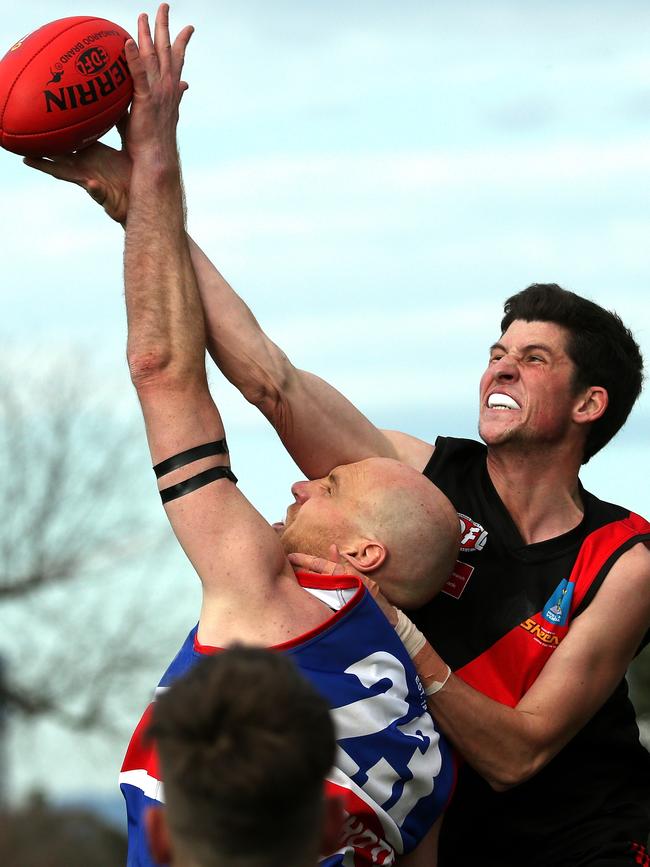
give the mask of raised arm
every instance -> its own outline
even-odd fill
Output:
[[[292,575],[275,532],[242,495],[227,473],[228,453],[208,445],[224,440],[222,420],[208,390],[205,369],[205,331],[203,314],[185,232],[180,174],[176,145],[180,71],[191,29],[186,27],[169,47],[168,6],[162,5],[157,13],[154,46],[145,15],[138,20],[139,50],[133,41],[126,43],[126,54],[134,79],[135,92],[128,146],[133,159],[130,192],[130,209],[125,242],[125,290],[128,326],[127,352],[131,374],[141,404],[153,463],[158,465],[197,447],[207,446],[206,451],[176,459],[177,468],[162,464],[160,484],[169,499],[165,507],[176,535],[201,578],[205,592],[201,619],[225,641],[242,593],[246,593],[248,618],[260,611],[281,574]],[[248,636],[239,629],[236,637],[244,639]]]
[[[431,445],[408,435],[379,430],[345,397],[327,382],[313,374],[295,367],[286,355],[263,331],[247,305],[235,292],[199,247],[190,239],[192,260],[199,283],[207,324],[209,352],[225,376],[233,383],[249,402],[257,406],[274,427],[288,451],[304,473],[311,478],[324,476],[335,466],[377,456],[394,457],[422,469],[433,451]]]
[[[313,478],[325,476],[334,466],[377,455],[397,458],[419,469],[423,469],[433,450],[432,445],[407,434],[379,430],[338,391],[319,377],[295,367],[284,352],[266,335],[242,298],[238,296],[198,245],[188,237],[190,255],[203,305],[207,327],[206,339],[209,352],[224,374],[252,404],[256,405],[272,424],[289,452],[306,476]],[[125,225],[127,216],[131,162],[127,150],[118,151],[98,143],[76,154],[52,159],[24,159],[27,165],[54,176],[80,185],[103,207],[111,218]],[[127,133],[124,122],[120,131]]]

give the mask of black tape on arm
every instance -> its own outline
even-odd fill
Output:
[[[169,473],[174,470],[205,457],[221,454],[228,454],[228,448],[225,438],[220,440],[194,447],[177,454],[159,463],[153,467],[156,477],[159,478]]]
[[[237,479],[228,466],[218,466],[209,469],[174,485],[159,491],[163,504],[185,495],[218,479],[225,478],[237,484]]]

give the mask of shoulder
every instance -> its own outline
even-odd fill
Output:
[[[158,684],[159,688],[168,687],[174,680],[183,675],[194,665],[200,656],[200,652],[197,652],[197,639],[198,623],[190,631],[185,640],[166,670]]]
[[[423,470],[424,474],[435,482],[437,474],[443,474],[448,470],[455,474],[464,474],[473,469],[479,470],[484,467],[487,453],[486,446],[478,441],[462,438],[439,436],[436,440],[429,459]]]
[[[437,437],[434,444],[430,443],[412,435],[397,431],[384,429],[382,432],[393,448],[395,457],[402,462],[413,467],[428,476],[430,469],[450,460],[475,461],[483,464],[487,451],[485,445],[477,441],[468,439],[442,436]]]
[[[582,615],[577,617],[575,622],[589,621],[599,628],[598,642],[605,642],[605,635],[615,639],[620,632],[618,640],[627,649],[628,661],[648,642],[650,622],[650,552],[647,548],[649,541],[632,541],[631,546],[622,552],[608,570],[593,599]]]
[[[613,579],[618,583],[624,584],[629,592],[644,591],[650,598],[650,551],[648,547],[650,540],[638,541],[633,540],[632,546],[622,554],[613,565],[609,572],[608,579]]]
[[[412,435],[398,431],[390,430],[382,430],[382,433],[390,443],[395,452],[394,457],[401,462],[413,467],[421,472],[427,464],[434,450],[434,445]]]
[[[623,590],[639,584],[642,592],[648,583],[648,572],[650,568],[650,523],[639,515],[621,507],[601,500],[581,489],[585,510],[585,519],[580,529],[580,546],[574,570],[576,577],[585,588],[584,598],[578,604],[576,614],[582,613],[590,604],[603,584],[621,586]]]
[[[584,489],[579,482],[579,492],[583,503],[584,517],[580,525],[567,535],[580,546],[580,558],[577,563],[597,565],[601,573],[601,578],[607,575],[615,564],[634,547],[640,545],[639,552],[634,557],[646,558],[647,550],[644,545],[650,544],[650,522],[640,515],[621,506],[600,499]]]
[[[639,533],[650,532],[650,522],[623,506],[601,499],[585,489],[581,484],[579,479],[579,491],[584,504],[586,514],[590,524],[596,526],[618,522],[623,526],[627,526],[636,529]]]

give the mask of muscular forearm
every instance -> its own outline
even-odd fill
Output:
[[[282,350],[267,337],[246,304],[231,288],[200,248],[187,235],[181,251],[176,213],[165,227],[158,225],[158,205],[152,204],[161,191],[152,188],[156,182],[151,178],[136,179],[129,185],[133,164],[128,153],[96,144],[91,148],[64,159],[30,161],[30,165],[46,173],[81,185],[101,204],[109,215],[128,229],[127,250],[137,249],[139,253],[127,256],[127,271],[138,279],[130,282],[135,287],[148,272],[162,289],[169,268],[163,266],[175,250],[182,253],[184,273],[187,278],[187,243],[205,314],[207,334],[203,334],[211,355],[224,374],[272,423],[292,457],[308,477],[325,476],[334,466],[376,455],[398,458],[420,469],[426,464],[432,447],[412,437],[379,431],[341,394],[320,378],[294,367]],[[171,342],[171,333],[154,328],[150,316],[131,328],[128,357],[134,357],[136,378],[140,367],[164,366],[168,359],[159,355]],[[181,336],[173,345],[178,351],[188,344]],[[149,249],[150,262],[139,252],[141,247]]]
[[[550,725],[547,708],[524,702],[513,708],[488,697],[449,672],[448,667],[427,642],[412,658],[425,687],[444,682],[444,686],[428,696],[429,708],[440,728],[464,757],[487,781],[495,790],[503,790],[519,784],[535,774],[573,737],[584,721],[574,718],[557,727]]]
[[[535,732],[535,720],[517,710],[491,700],[452,674],[443,690],[428,699],[429,708],[438,725],[462,755],[486,780],[495,790],[503,790],[523,782],[543,766],[548,759],[543,750],[537,747]]]
[[[267,337],[246,304],[233,290],[199,247],[190,239],[190,250],[206,318],[208,350],[224,374],[272,423],[290,454],[308,477],[325,476],[334,466],[376,455],[398,457],[392,443],[342,395],[322,379],[294,367],[282,350]]]
[[[134,164],[131,179],[129,217],[126,230],[125,253],[125,277],[128,330],[127,352],[134,382],[140,390],[154,377],[183,380],[202,371],[205,340],[203,316],[183,224],[182,196],[178,164],[174,153],[169,153],[162,158],[157,155],[142,158]]]
[[[188,243],[206,320],[206,338],[208,351],[223,373],[238,389],[248,401],[259,407],[267,416],[271,414],[273,395],[285,387],[285,381],[293,377],[294,369],[287,357],[263,332],[252,312],[243,300],[232,288],[202,250],[188,235]]]

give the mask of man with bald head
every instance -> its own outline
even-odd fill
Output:
[[[191,28],[184,28],[170,47],[167,5],[158,10],[154,43],[146,15],[138,20],[139,47],[129,39],[124,48],[135,85],[128,144],[133,160],[125,251],[125,291],[128,325],[127,357],[144,417],[148,442],[165,509],[177,537],[201,579],[203,592],[200,619],[159,683],[162,690],[202,658],[235,642],[275,648],[288,654],[331,705],[338,742],[336,762],[327,779],[328,793],[338,795],[346,815],[340,839],[322,855],[324,865],[392,864],[398,855],[411,867],[431,867],[435,864],[439,824],[455,780],[453,754],[436,730],[427,709],[425,692],[407,651],[358,576],[295,575],[286,553],[305,546],[314,554],[326,557],[333,543],[356,571],[373,577],[397,605],[429,599],[448,577],[458,550],[458,522],[453,508],[441,493],[412,469],[390,459],[373,458],[334,470],[324,478],[296,484],[285,527],[276,533],[238,489],[230,464],[222,420],[207,385],[203,312],[184,228],[183,200],[175,135],[182,63]],[[143,821],[148,807],[163,800],[160,771],[153,745],[145,737],[151,713],[150,704],[131,741],[120,777],[129,817],[129,867],[153,865]],[[287,841],[275,841],[274,830],[251,814],[249,834],[223,862],[244,867],[295,863],[286,859]]]
[[[392,459],[372,458],[335,468],[326,478],[294,483],[291,489],[296,502],[289,507],[284,523],[275,525],[286,553],[307,552],[318,557],[326,557],[332,554],[332,544],[336,546],[338,556],[362,573],[371,576],[392,603],[404,608],[418,607],[431,599],[442,588],[458,550],[458,518],[448,499],[413,468]]]

